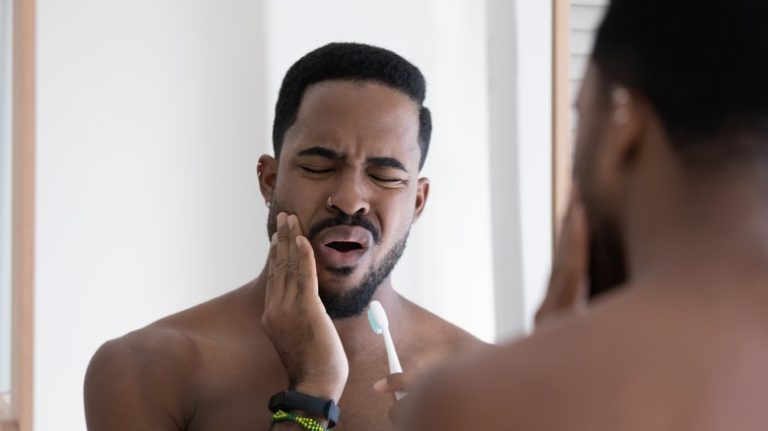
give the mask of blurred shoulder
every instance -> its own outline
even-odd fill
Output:
[[[413,395],[412,403],[419,406],[418,410],[407,410],[408,430],[517,429],[590,429],[600,429],[597,422],[607,417],[592,415],[596,408],[619,411],[628,404],[626,389],[630,381],[642,377],[639,367],[633,366],[632,357],[639,357],[643,350],[631,346],[638,343],[643,334],[635,330],[630,317],[632,311],[619,301],[610,301],[583,315],[564,316],[530,335],[505,344],[496,349],[450,362],[430,373]],[[552,414],[554,405],[558,414]],[[619,423],[621,418],[611,417]]]

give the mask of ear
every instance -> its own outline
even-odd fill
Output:
[[[609,152],[611,163],[621,171],[632,170],[639,154],[643,149],[644,140],[642,135],[647,124],[649,106],[644,98],[638,94],[623,87],[618,87],[612,90],[609,123]]]
[[[652,113],[649,103],[640,95],[620,87],[613,90],[603,120],[603,131],[600,144],[596,148],[593,177],[595,193],[601,197],[601,204],[605,213],[616,214],[627,195],[629,185],[633,183],[644,163],[644,157],[649,151],[651,143],[646,137]]]
[[[267,155],[262,155],[259,159],[257,170],[258,179],[261,193],[268,206],[271,202],[276,185],[278,166],[278,160],[271,156]]]
[[[412,224],[418,221],[425,207],[428,198],[430,186],[430,182],[428,178],[423,177],[418,180],[416,200],[415,201],[415,207],[414,216],[412,220]]]

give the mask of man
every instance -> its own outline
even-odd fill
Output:
[[[450,355],[484,346],[480,341],[401,297],[393,289],[389,274],[402,254],[411,225],[417,221],[427,203],[429,180],[418,177],[429,147],[431,124],[429,111],[423,105],[426,83],[417,68],[393,52],[363,44],[329,44],[308,54],[291,67],[285,76],[276,105],[273,138],[275,157],[261,156],[258,169],[261,191],[269,209],[268,231],[271,242],[269,260],[257,279],[232,292],[152,324],[102,346],[91,361],[85,381],[86,418],[90,430],[288,430],[327,426],[336,419],[338,430],[381,430],[391,428],[387,415],[395,396],[375,391],[373,384],[389,374],[383,340],[372,332],[365,313],[372,298],[378,300],[389,314],[390,328],[406,374],[417,375]],[[328,405],[337,402],[342,415],[337,419],[294,401],[296,395]],[[267,406],[274,394],[273,406],[285,420],[272,424],[273,414]],[[293,402],[279,398],[289,389]]]
[[[531,337],[437,374],[403,407],[406,430],[674,430],[679,431],[768,430],[768,124],[768,2],[755,0],[613,0],[597,35],[589,69],[578,100],[579,124],[574,170],[579,189],[566,222],[563,245],[553,276],[555,290],[579,292],[578,280],[587,274],[588,236],[608,237],[626,258],[627,280],[621,287],[597,299],[589,309],[550,321]]]

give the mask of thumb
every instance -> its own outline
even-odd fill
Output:
[[[384,393],[391,393],[397,391],[406,391],[410,384],[410,379],[404,373],[394,373],[374,383],[373,387],[377,392]]]

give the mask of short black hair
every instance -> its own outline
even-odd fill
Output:
[[[710,163],[716,159],[743,160],[768,155],[768,30],[768,0],[612,0],[597,32],[592,58],[605,89],[619,84],[636,91],[648,100],[663,124],[676,153],[692,161]]]
[[[302,99],[307,87],[323,81],[336,80],[371,81],[385,85],[404,93],[419,106],[419,127],[418,140],[420,148],[419,170],[422,168],[428,152],[432,127],[430,111],[423,104],[426,93],[426,83],[421,71],[411,63],[392,51],[369,45],[357,43],[331,43],[314,50],[304,56],[291,66],[283,79],[275,109],[272,140],[275,157],[279,158],[286,132],[295,122]]]

